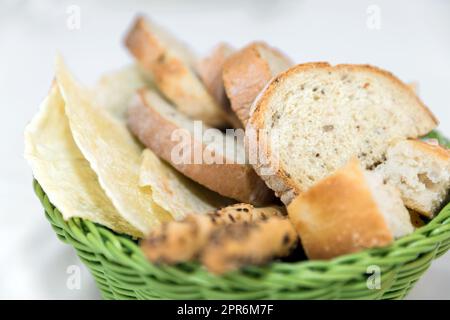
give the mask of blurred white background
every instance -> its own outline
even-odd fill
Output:
[[[39,103],[45,97],[53,76],[53,65],[55,54],[61,51],[69,65],[86,84],[92,84],[100,74],[127,64],[132,60],[122,45],[122,38],[136,13],[145,13],[170,29],[200,53],[204,53],[218,42],[224,40],[238,47],[256,39],[264,40],[286,52],[299,63],[322,60],[334,63],[370,63],[389,70],[405,81],[417,81],[424,101],[441,120],[441,130],[450,137],[450,1],[442,0],[391,1],[385,0],[319,1],[257,0],[245,1],[235,0],[221,1],[201,0],[131,1],[43,0],[39,1],[1,0],[0,5],[0,135],[1,147],[0,172],[0,298],[81,299],[100,298],[87,269],[83,268],[70,247],[59,242],[51,229],[31,188],[31,171],[23,159],[23,129],[36,111]],[[409,296],[418,299],[450,299],[450,253],[434,263]],[[73,265],[80,266],[82,279],[80,290],[71,290],[66,284]],[[71,15],[78,10],[80,14],[80,28],[71,29]]]

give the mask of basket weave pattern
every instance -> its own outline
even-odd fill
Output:
[[[124,235],[119,235],[104,227],[91,222],[76,218],[64,221],[61,214],[51,203],[36,179],[32,185],[43,206],[47,217],[60,240],[73,246],[81,260],[90,270],[104,299],[293,299],[390,299],[403,298],[427,269],[432,261],[446,252],[450,247],[450,203],[430,223],[418,229],[412,234],[396,241],[389,247],[369,250],[337,258],[329,261],[274,262],[264,267],[250,267],[221,276],[214,276],[196,263],[187,263],[176,266],[156,266],[147,261],[136,242]],[[381,271],[381,289],[369,289],[367,283],[369,266],[378,266]]]

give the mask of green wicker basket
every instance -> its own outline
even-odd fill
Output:
[[[187,263],[176,266],[157,266],[148,262],[142,253],[136,241],[126,236],[117,234],[107,228],[88,221],[76,218],[64,221],[59,211],[51,203],[39,184],[35,179],[34,189],[44,208],[46,215],[59,239],[73,246],[81,260],[90,270],[102,294],[105,299],[342,299],[400,299],[406,296],[419,278],[428,268],[433,260],[446,253],[450,246],[450,203],[445,207],[433,220],[410,235],[397,240],[389,247],[368,250],[325,261],[275,262],[263,267],[248,267],[238,272],[234,272],[221,276],[211,275],[198,263]],[[367,283],[372,265],[379,267],[381,278],[380,286],[375,289],[369,289]]]

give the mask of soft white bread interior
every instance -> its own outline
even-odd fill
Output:
[[[251,105],[260,92],[273,77],[292,66],[293,62],[288,57],[278,50],[270,46],[263,42],[253,42],[230,56],[225,62],[223,69],[223,78],[227,95],[231,102],[231,107],[237,115],[241,122],[245,125],[248,119]]]
[[[219,130],[205,126],[198,122],[196,123],[174,108],[155,91],[151,90],[140,90],[134,99],[128,111],[128,123],[129,127],[142,143],[184,175],[212,190],[224,196],[244,202],[259,205],[269,203],[273,198],[273,191],[269,189],[248,163],[242,141],[244,134],[236,130],[236,135],[226,135]]]
[[[407,207],[424,215],[430,218],[439,210],[447,197],[450,187],[450,154],[449,150],[440,146],[417,140],[404,140],[396,143],[389,148],[386,155],[386,160],[374,170],[382,174],[386,182],[398,188],[401,193],[402,199]]]
[[[196,69],[199,76],[208,91],[220,106],[225,110],[229,123],[236,128],[242,127],[242,124],[230,107],[230,102],[226,94],[222,77],[223,67],[226,59],[236,50],[227,43],[219,43],[208,55],[198,61]]]
[[[364,168],[372,168],[383,160],[388,147],[393,141],[409,138],[415,138],[426,134],[436,127],[438,121],[427,108],[409,88],[390,73],[371,66],[363,65],[342,65],[332,66],[327,63],[310,63],[296,66],[276,77],[259,96],[252,107],[252,113],[246,128],[247,135],[254,134],[263,151],[252,163],[268,184],[281,198],[285,204],[289,203],[295,195],[305,191],[313,185],[347,163],[351,158],[356,157],[361,161]],[[261,173],[262,169],[272,159],[276,159],[275,174],[265,175]],[[251,159],[255,158],[252,150],[250,150]]]
[[[182,112],[193,119],[201,120],[210,125],[219,127],[223,126],[227,123],[226,114],[220,106],[210,94],[197,76],[194,70],[198,60],[194,53],[192,53],[188,47],[168,32],[149,20],[143,17],[138,17],[126,37],[125,42],[127,47],[144,69],[150,73],[153,77],[156,85],[161,92]]]
[[[403,204],[398,191],[394,188],[384,184],[381,176],[373,172],[365,171],[358,160],[352,159],[348,164],[331,175],[315,184],[306,192],[295,198],[288,207],[288,214],[298,233],[307,256],[311,259],[328,259],[345,254],[356,252],[367,248],[382,247],[391,243],[395,239],[410,233],[414,230],[408,212]]]

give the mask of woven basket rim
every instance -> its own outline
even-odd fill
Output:
[[[417,229],[411,234],[395,241],[388,247],[368,249],[355,253],[345,255],[329,260],[304,260],[292,262],[274,261],[264,266],[253,266],[244,268],[240,271],[235,271],[228,274],[250,273],[257,274],[271,272],[308,272],[310,277],[318,276],[322,277],[326,274],[333,272],[342,276],[341,271],[349,269],[362,271],[366,270],[368,266],[375,265],[382,267],[392,265],[392,261],[410,260],[411,255],[420,256],[422,247],[428,249],[443,241],[450,241],[450,203],[448,203],[440,213],[427,224]],[[219,277],[208,273],[198,262],[191,262],[173,266],[163,265],[153,265],[143,255],[137,242],[126,235],[117,233],[104,226],[79,218],[72,218],[65,221],[58,209],[53,206],[38,181],[33,179],[34,190],[49,214],[49,207],[53,212],[52,216],[48,217],[52,223],[63,229],[63,240],[70,242],[73,238],[89,247],[94,247],[98,251],[112,258],[119,258],[122,263],[126,263],[133,268],[137,268],[142,270],[158,268],[166,272],[177,273],[177,271],[200,274],[204,276]]]

